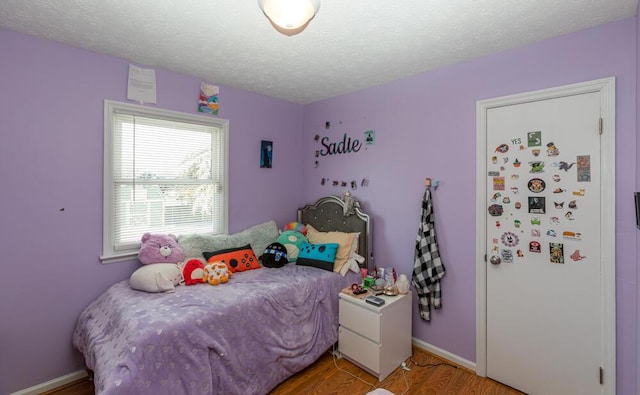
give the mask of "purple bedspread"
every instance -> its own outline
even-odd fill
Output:
[[[338,294],[343,287],[360,280],[359,274],[351,272],[345,276],[315,268],[291,264],[279,269],[264,268],[235,274],[229,283],[216,286],[205,284],[177,287],[176,293],[156,294],[132,290],[126,280],[112,286],[81,313],[73,337],[74,346],[84,354],[87,367],[93,370],[96,394],[172,394],[266,394],[286,378],[308,366],[338,340]]]

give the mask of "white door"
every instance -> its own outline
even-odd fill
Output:
[[[486,273],[486,376],[530,394],[602,394],[601,369],[605,366],[603,349],[604,327],[602,265],[602,149],[600,129],[602,115],[601,93],[596,91],[493,107],[486,110],[486,132],[484,190]]]

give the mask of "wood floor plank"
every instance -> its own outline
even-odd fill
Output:
[[[447,362],[442,359],[419,348],[413,348],[413,357],[406,361],[410,371],[405,371],[399,368],[390,374],[383,382],[345,359],[337,359],[329,352],[324,354],[312,365],[283,382],[271,391],[269,395],[297,395],[302,394],[323,395],[365,394],[376,388],[383,388],[397,395],[524,395],[523,393],[490,379],[477,376],[474,372]],[[56,390],[50,391],[46,395],[95,395],[91,380],[83,380]]]

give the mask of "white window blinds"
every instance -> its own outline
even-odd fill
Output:
[[[106,122],[107,109],[105,103],[105,128],[110,127],[110,167],[105,166],[105,196],[105,215],[105,221],[110,240],[105,243],[104,255],[116,255],[137,250],[142,234],[146,232],[179,234],[199,232],[226,233],[227,229],[226,133],[227,123],[222,120],[119,103],[110,102],[110,126]]]

